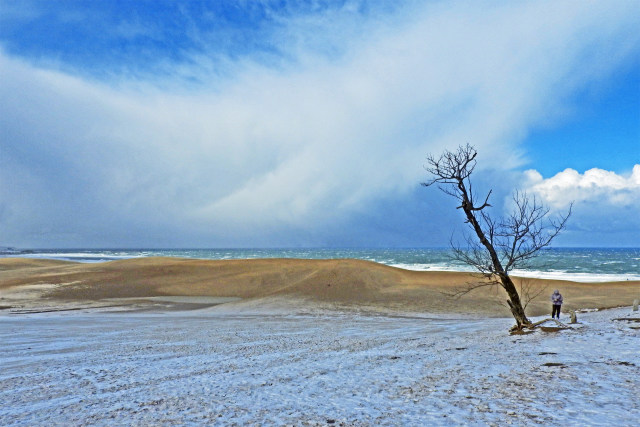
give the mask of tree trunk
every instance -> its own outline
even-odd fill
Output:
[[[486,236],[474,214],[475,208],[469,198],[463,181],[459,181],[458,186],[462,196],[462,207],[468,220],[475,232],[481,243],[487,250],[490,256],[494,268],[494,272],[498,277],[509,298],[507,302],[517,323],[517,329],[521,329],[532,324],[526,316],[518,293],[516,287],[502,265],[495,249],[492,243]]]
[[[516,321],[518,330],[523,328],[531,325],[531,321],[526,316],[519,295],[515,286],[510,277],[506,273],[500,276],[501,283],[509,298],[507,302],[511,310],[513,316]]]

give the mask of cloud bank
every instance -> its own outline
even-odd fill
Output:
[[[635,246],[640,238],[640,218],[637,213],[640,209],[640,165],[636,164],[630,174],[623,175],[596,168],[586,171],[582,174],[572,169],[567,169],[545,180],[536,170],[524,171],[524,190],[537,197],[555,212],[567,211],[569,204],[573,204],[573,212],[569,225],[568,236],[561,236],[566,243],[585,246],[597,246],[604,243],[610,246]]]
[[[371,210],[392,201],[400,209],[415,209],[415,187],[425,177],[422,167],[426,154],[470,142],[478,148],[483,167],[508,172],[527,161],[518,144],[531,129],[562,114],[573,92],[600,81],[639,52],[640,36],[636,29],[640,15],[634,2],[523,2],[515,4],[455,2],[408,6],[390,16],[360,16],[356,23],[335,12],[279,17],[277,30],[270,32],[270,43],[278,47],[279,62],[245,54],[239,58],[206,50],[206,36],[187,61],[165,61],[167,73],[158,78],[142,73],[95,79],[62,67],[48,67],[5,53],[0,53],[0,123],[2,135],[0,166],[0,223],[5,243],[21,246],[229,246],[360,244],[363,233],[375,242],[376,228],[352,230],[362,215],[371,218]],[[414,224],[392,224],[396,231],[406,225],[408,234],[426,219],[418,217]],[[390,216],[389,221],[406,221],[406,216]],[[442,218],[428,218],[431,223],[445,225]],[[425,245],[445,242],[423,241]]]
[[[525,172],[529,191],[538,195],[549,205],[555,208],[566,208],[570,203],[585,204],[608,205],[616,207],[631,207],[640,208],[640,165],[635,165],[632,172],[628,177],[622,176],[610,171],[594,168],[582,174],[572,169],[567,169],[546,180],[536,171],[530,170]]]

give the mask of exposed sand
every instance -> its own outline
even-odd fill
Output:
[[[352,309],[389,312],[467,313],[473,315],[510,316],[508,309],[499,303],[507,299],[500,289],[481,288],[458,299],[446,295],[478,279],[467,273],[409,271],[361,260],[311,260],[289,259],[228,260],[223,261],[170,258],[142,258],[100,263],[85,263],[17,258],[0,259],[0,309],[17,312],[43,311],[97,307],[152,308],[199,308],[224,303],[224,310],[242,310],[250,308],[277,307],[281,310],[295,310],[301,307]],[[627,306],[640,296],[640,281],[604,283],[579,283],[567,281],[529,279],[535,289],[547,286],[539,297],[529,304],[526,312],[532,316],[545,315],[550,309],[548,299],[553,289],[560,289],[566,299],[562,310]],[[233,302],[207,299],[212,297],[241,299]],[[199,297],[187,299],[176,297]]]

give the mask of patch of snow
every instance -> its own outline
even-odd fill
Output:
[[[510,336],[511,319],[456,319],[441,317],[401,317],[332,312],[305,315],[217,313],[213,311],[170,313],[98,313],[94,311],[0,316],[0,425],[228,425],[266,424],[283,425],[469,425],[633,425],[640,410],[640,361],[638,324],[613,319],[632,316],[630,307],[582,314],[574,328],[560,332]]]

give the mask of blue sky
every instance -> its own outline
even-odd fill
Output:
[[[636,58],[618,70],[604,82],[597,82],[574,95],[571,100],[571,111],[564,117],[534,131],[523,141],[530,156],[531,165],[547,177],[567,168],[572,168],[582,171],[596,167],[620,173],[628,170],[633,164],[637,164],[640,158],[640,58]]]
[[[30,247],[429,246],[446,246],[452,233],[463,227],[453,202],[435,190],[422,188],[425,155],[470,142],[480,150],[477,188],[493,190],[493,207],[499,215],[516,187],[534,194],[559,213],[573,200],[574,215],[558,246],[638,246],[640,239],[640,77],[640,13],[637,2],[529,2],[411,1],[390,3],[383,1],[188,1],[0,1],[0,245]]]

